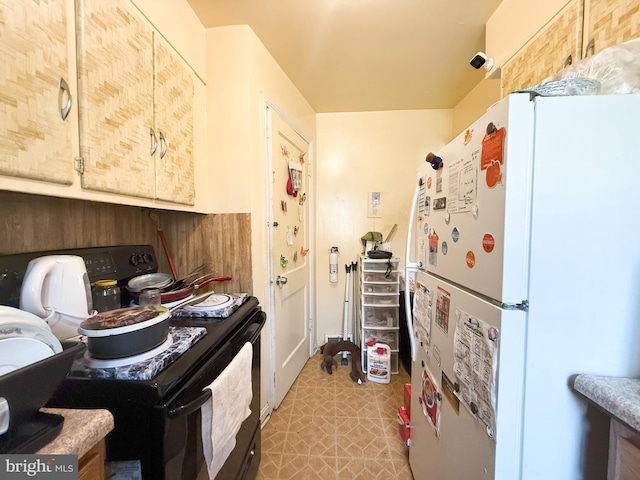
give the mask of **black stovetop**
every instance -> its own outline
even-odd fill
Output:
[[[159,401],[167,401],[171,395],[192,372],[201,368],[206,361],[224,349],[231,337],[246,323],[250,322],[256,313],[261,311],[256,297],[248,297],[247,301],[226,319],[211,321],[206,318],[172,317],[171,322],[172,327],[205,327],[206,334],[152,378],[145,380],[126,380],[115,378],[97,378],[83,374],[76,375],[72,371],[61,387],[47,405],[55,407],[104,408],[105,396],[113,395],[134,403],[155,403]]]

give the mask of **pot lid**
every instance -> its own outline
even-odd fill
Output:
[[[122,334],[151,326],[169,317],[171,314],[168,308],[161,306],[139,306],[119,309],[102,312],[88,318],[81,323],[78,332],[89,337],[102,337]]]

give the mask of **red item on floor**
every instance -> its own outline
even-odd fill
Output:
[[[405,383],[404,386],[404,405],[406,409],[407,413],[410,419],[411,413],[411,384],[409,383]]]
[[[403,405],[398,408],[398,413],[399,433],[401,437],[405,444],[409,445],[410,435],[410,420],[407,411]]]

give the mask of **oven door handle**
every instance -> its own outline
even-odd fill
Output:
[[[170,409],[167,414],[169,418],[173,418],[185,415],[189,415],[202,407],[202,405],[211,398],[212,394],[211,390],[207,388],[208,389],[203,390],[199,396],[194,399],[176,407]]]

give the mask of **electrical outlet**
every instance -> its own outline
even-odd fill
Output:
[[[382,196],[382,192],[368,192],[368,208],[367,217],[381,217]]]

